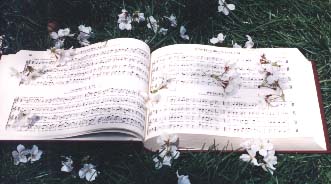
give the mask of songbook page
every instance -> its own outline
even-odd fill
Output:
[[[48,51],[24,51],[13,61],[6,60],[0,67],[0,83],[1,91],[0,98],[5,98],[7,104],[1,104],[1,120],[0,139],[40,139],[63,138],[98,132],[109,132],[126,133],[143,139],[146,114],[144,103],[144,98],[140,95],[140,91],[147,91],[148,87],[150,56],[149,47],[143,42],[133,39],[122,39],[111,40],[70,51],[64,64],[55,59],[57,55]],[[25,70],[29,67],[35,69],[44,69],[43,73],[33,80],[25,81],[10,75],[13,68],[19,71]],[[34,121],[23,121],[25,116],[29,116]],[[7,89],[7,80],[11,83]],[[13,96],[8,94],[15,93]]]
[[[160,94],[160,100],[149,109],[149,118],[146,127],[146,139],[152,138],[165,131],[169,133],[192,134],[247,138],[274,138],[303,137],[311,134],[305,128],[307,122],[298,120],[296,109],[298,99],[296,95],[298,88],[291,78],[297,69],[293,63],[294,58],[288,55],[288,50],[276,49],[244,49],[226,48],[198,45],[174,45],[161,48],[153,52],[151,58],[150,90],[159,89],[156,93]],[[274,93],[278,90],[270,89],[274,86],[266,87],[262,85],[265,80],[262,63],[264,56],[270,65],[277,65],[281,88],[284,95]],[[216,80],[214,76],[220,76],[226,67],[236,71],[240,79],[239,89],[233,94],[225,94],[224,85]],[[166,87],[159,87],[163,85],[166,80]]]

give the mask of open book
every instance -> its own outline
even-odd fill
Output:
[[[65,63],[60,63],[58,53],[49,51],[21,51],[14,55],[3,56],[0,63],[0,140],[102,140],[125,141],[142,141],[146,148],[153,150],[160,148],[156,143],[156,137],[165,132],[179,135],[179,148],[196,150],[207,149],[209,145],[216,143],[220,149],[234,150],[240,147],[240,143],[251,138],[269,139],[274,145],[276,150],[287,151],[321,152],[329,150],[328,135],[323,129],[325,125],[319,90],[315,83],[314,71],[311,63],[297,49],[291,48],[242,49],[238,48],[229,48],[192,44],[180,44],[163,47],[151,53],[148,45],[139,40],[127,38],[119,38],[73,50],[72,54],[66,54]],[[16,69],[31,80],[24,79],[13,74]],[[275,74],[268,72],[272,68],[277,68],[277,80]],[[36,76],[27,76],[34,71],[42,71]],[[157,100],[152,100],[151,96],[158,96]],[[224,74],[229,77],[223,80]],[[231,70],[232,74],[226,73]],[[268,83],[273,79],[273,83]]]

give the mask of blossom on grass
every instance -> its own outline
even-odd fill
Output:
[[[68,28],[64,28],[66,29],[59,29],[58,32],[52,32],[51,31],[50,36],[54,41],[54,47],[58,49],[62,48],[64,45],[65,37],[70,37],[74,36],[74,34],[70,34],[70,29]]]
[[[132,19],[127,10],[123,9],[122,8],[122,13],[118,15],[118,21],[117,21],[119,25],[118,25],[120,30],[131,30],[132,28],[132,24],[131,26]]]
[[[169,29],[161,28],[160,27],[159,33],[163,35],[166,35],[168,30]]]
[[[144,22],[145,20],[144,13],[138,12],[134,12],[132,18],[133,16],[133,21],[134,21],[138,23]]]
[[[189,181],[189,176],[187,175],[179,175],[178,171],[177,169],[176,173],[178,180],[178,184],[191,184],[190,179]]]
[[[156,33],[157,33],[159,25],[158,24],[156,20],[153,16],[149,16],[151,17],[148,17],[148,21],[147,26],[148,28],[153,30],[155,34]]]
[[[244,48],[253,48],[254,44],[253,40],[252,40],[251,36],[247,35],[246,34],[247,40],[245,43]],[[242,48],[242,46],[236,43],[234,43],[234,45],[232,40],[233,48]]]
[[[100,173],[94,168],[96,167],[92,164],[84,164],[83,169],[82,167],[79,171],[79,176],[82,180],[84,178],[88,181],[94,181],[97,176]]]
[[[161,147],[158,152],[159,152],[159,155],[153,158],[153,160],[155,163],[155,168],[158,169],[162,168],[163,165],[167,165],[167,166],[171,167],[171,163],[173,159],[177,159],[179,157],[180,153],[177,149],[178,141],[179,140],[177,135],[168,134],[166,133],[162,133],[157,139],[156,141]]]
[[[245,42],[245,46],[243,47],[248,48],[253,48],[254,44],[253,40],[252,40],[251,36],[247,35],[246,36],[248,40],[248,41]]]
[[[172,27],[176,27],[177,25],[177,19],[176,18],[172,13],[170,17],[167,17],[165,16],[163,17],[169,20]]]
[[[187,31],[185,27],[183,26],[181,26],[180,29],[180,37],[185,40],[189,40],[189,37],[186,33]]]
[[[241,147],[245,149],[246,150],[248,154],[243,154],[239,157],[242,161],[249,162],[255,166],[261,166],[264,170],[273,174],[273,171],[277,169],[273,166],[277,164],[277,158],[275,155],[275,150],[273,146],[269,141],[263,140],[248,140],[241,144]]]
[[[210,39],[210,43],[215,44],[219,43],[223,43],[224,39],[225,41],[226,36],[225,36],[221,33],[220,33],[216,36],[218,37],[214,37]]]
[[[25,146],[21,144],[20,143],[17,147],[17,151],[12,151],[12,155],[14,160],[14,164],[17,165],[20,163],[27,163],[29,161],[27,156],[30,154],[30,150],[25,148]]]
[[[32,149],[30,151],[30,157],[27,159],[31,161],[31,163],[32,163],[39,160],[40,159],[42,154],[43,154],[43,151],[41,150],[39,150],[38,146],[34,145],[33,145]]]
[[[44,151],[39,150],[38,146],[34,145],[33,145],[32,149],[26,149],[23,144],[19,144],[17,147],[17,152],[16,150],[12,152],[12,155],[14,160],[14,164],[17,165],[20,163],[26,163],[29,161],[32,163],[39,160],[40,159],[43,152]]]
[[[80,25],[78,28],[80,32],[78,36],[77,35],[77,40],[78,40],[81,46],[86,46],[90,44],[91,43],[87,40],[91,37],[92,32],[92,28],[90,26],[88,27],[84,25]]]
[[[73,161],[71,158],[72,157],[65,157],[66,161],[62,161],[62,165],[61,170],[63,172],[71,172],[73,169],[73,165],[72,167]]]
[[[224,1],[226,0],[219,0],[218,12],[222,12],[224,15],[228,15],[230,11],[235,10],[235,5],[233,4],[228,4]]]

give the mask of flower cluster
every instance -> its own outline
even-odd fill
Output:
[[[70,29],[68,28],[64,28],[66,29],[59,29],[58,32],[52,32],[51,31],[50,36],[54,41],[54,47],[58,49],[62,48],[64,46],[64,42],[66,37],[73,37],[74,35],[75,34],[70,34]]]
[[[217,75],[213,74],[209,76],[216,80],[218,86],[221,86],[223,89],[223,94],[226,95],[234,95],[239,89],[241,85],[241,79],[239,75],[234,68],[234,64],[225,64],[224,68],[223,69],[219,75]]]
[[[254,44],[253,40],[252,40],[251,36],[247,35],[246,34],[247,40],[245,43],[244,48],[253,48]],[[234,43],[233,46],[233,48],[242,48],[242,46],[237,44],[238,43]]]
[[[261,85],[257,86],[260,88],[266,88],[270,89],[274,91],[275,92],[271,94],[267,94],[264,98],[264,100],[268,105],[273,106],[273,102],[276,102],[280,100],[285,102],[285,95],[283,90],[284,88],[284,84],[286,83],[285,79],[280,77],[280,70],[281,66],[276,62],[271,62],[271,61],[267,59],[265,54],[262,54],[260,60],[261,69],[259,72],[264,75],[264,77]]]
[[[84,164],[82,168],[78,171],[78,174],[81,179],[85,179],[84,178],[88,181],[94,181],[97,176],[100,172],[95,169],[96,167],[95,165],[91,164]],[[65,156],[67,157],[63,157],[67,160],[66,161],[62,161],[62,165],[61,170],[62,172],[66,172],[69,173],[73,171],[74,167],[72,166],[73,164],[73,160],[69,157]]]
[[[27,66],[26,66],[22,72],[17,71],[15,68],[10,68],[11,70],[11,76],[13,76],[19,78],[21,82],[20,81],[21,85],[23,83],[29,84],[32,80],[34,80],[42,75],[46,73],[46,69],[44,65],[42,68],[37,69],[29,65]]]
[[[264,170],[273,174],[273,171],[277,169],[273,166],[277,164],[277,158],[275,155],[275,150],[273,146],[269,141],[261,140],[249,140],[241,144],[241,147],[246,150],[248,154],[243,154],[239,157],[242,161],[249,162],[255,166],[261,166]]]
[[[235,10],[235,5],[233,4],[228,4],[224,1],[226,0],[219,0],[218,12],[222,12],[224,15],[228,15],[230,11]]]
[[[19,163],[26,163],[29,161],[32,163],[39,160],[40,159],[42,154],[43,154],[43,151],[39,150],[37,146],[35,145],[30,149],[26,149],[24,145],[20,144],[17,146],[17,150],[12,151],[12,154],[14,162],[15,165],[19,165]]]
[[[171,166],[171,163],[173,159],[177,159],[179,157],[180,153],[181,152],[177,151],[177,147],[179,143],[179,140],[177,135],[171,135],[166,133],[162,133],[157,139],[157,145],[158,143],[161,147],[158,152],[159,152],[159,155],[154,157],[153,161],[155,162],[155,168],[158,169],[162,168],[163,165]]]

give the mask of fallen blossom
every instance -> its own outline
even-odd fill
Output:
[[[254,45],[254,43],[251,37],[252,36],[247,35],[246,36],[248,40],[248,42],[247,40],[244,47],[247,48],[252,48]]]
[[[35,124],[36,122],[40,120],[40,116],[37,115],[33,113],[30,112],[32,111],[21,110],[23,111],[20,111],[16,114],[12,116],[15,117],[14,122],[13,124],[22,128],[25,127],[29,128]]]
[[[131,30],[132,28],[132,24],[131,26],[132,19],[131,17],[127,11],[128,10],[122,9],[122,13],[118,15],[118,21],[117,21],[119,25],[118,25],[120,30]]]
[[[145,92],[140,92],[140,95],[144,98],[145,102],[145,107],[146,109],[150,109],[156,104],[160,101],[161,97],[161,95],[160,94],[152,93],[148,94]]]
[[[160,168],[164,165],[171,166],[171,163],[173,159],[177,159],[180,155],[180,153],[177,149],[178,141],[178,136],[176,135],[164,133],[163,133],[156,139],[157,143],[162,147],[159,150],[159,154],[157,158],[156,156],[153,160],[155,163],[155,168],[159,169]]]
[[[66,50],[64,49],[58,49],[54,48],[50,49],[50,53],[52,54],[52,57],[56,57],[55,58],[58,63],[57,67],[58,66],[62,66],[67,64],[68,62],[68,61],[72,60],[76,53],[76,49],[73,49],[72,47]]]
[[[240,88],[242,81],[238,72],[235,70],[234,65],[235,65],[234,63],[230,64],[226,63],[224,67],[224,68],[219,75],[212,74],[211,77],[217,80],[217,85],[222,87],[223,89],[224,95],[230,96],[236,94]]]
[[[28,161],[28,157],[26,156],[30,154],[30,150],[29,149],[25,149],[24,145],[20,144],[17,147],[17,152],[16,150],[12,152],[12,155],[14,160],[14,164],[17,165],[20,163],[27,163]]]
[[[148,19],[147,27],[150,29],[151,29],[155,32],[153,33],[157,33],[159,25],[158,24],[156,20],[153,16],[150,16]]]
[[[92,32],[92,28],[90,26],[86,27],[85,25],[80,25],[78,28],[80,32],[78,36],[77,35],[77,40],[78,40],[81,46],[85,46],[90,45],[90,42],[88,40],[91,36]]]
[[[268,141],[259,139],[260,140],[248,140],[241,144],[241,147],[245,149],[246,150],[248,154],[242,154],[239,158],[243,161],[252,163],[255,166],[261,166],[264,170],[273,174],[273,171],[277,169],[273,166],[277,164],[277,158],[275,155],[275,150],[272,144]]]
[[[73,169],[73,165],[72,167],[73,161],[71,158],[72,157],[65,157],[66,161],[62,161],[62,165],[61,170],[63,172],[71,172]]]
[[[52,32],[51,31],[50,36],[54,41],[54,45],[55,45],[54,47],[58,49],[62,48],[64,45],[65,37],[70,37],[74,36],[74,34],[70,34],[70,29],[68,28],[64,28],[66,29],[59,29],[58,32]]]
[[[177,169],[176,173],[178,180],[178,184],[191,184],[190,179],[189,181],[189,176],[187,175],[179,175],[178,171]]]
[[[221,33],[220,33],[216,36],[218,37],[214,37],[210,39],[210,43],[215,44],[219,43],[223,43],[224,39],[225,41],[226,36],[225,36]]]
[[[133,16],[133,21],[140,23],[140,22],[144,22],[145,20],[144,13],[136,12],[134,12],[132,18]]]
[[[88,181],[94,181],[97,176],[99,172],[96,170],[94,165],[92,164],[84,164],[83,169],[82,167],[79,171],[79,176],[82,180],[84,178]]]
[[[233,48],[242,48],[242,46],[237,44],[238,43],[234,43],[233,46]]]
[[[218,12],[222,12],[224,15],[228,15],[230,11],[235,10],[235,5],[233,4],[228,4],[224,1],[226,0],[219,0]]]
[[[185,27],[183,26],[181,26],[180,29],[180,37],[185,40],[189,40],[189,37],[186,33],[187,31]]]
[[[30,157],[27,159],[31,161],[31,163],[32,163],[39,160],[40,159],[42,154],[43,154],[43,151],[41,150],[39,150],[38,146],[34,145],[33,145],[32,149],[30,151]]]
[[[176,27],[177,25],[177,19],[176,18],[172,13],[170,17],[163,16],[167,19],[168,19],[172,27]]]
[[[160,27],[159,33],[163,35],[166,35],[168,30],[169,29],[161,28]]]

